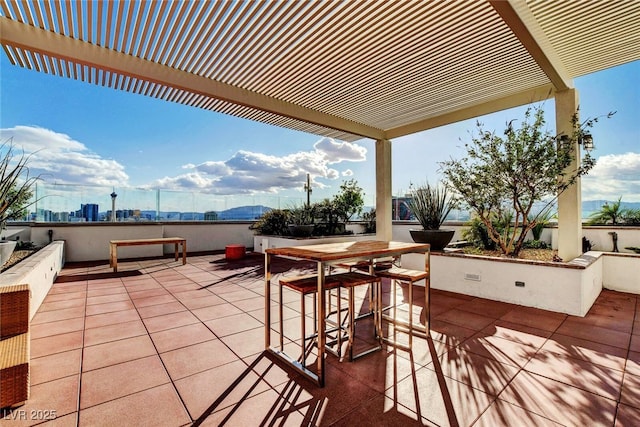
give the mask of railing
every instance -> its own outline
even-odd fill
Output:
[[[252,221],[216,221],[212,222],[198,221],[183,222],[175,221],[162,222],[78,223],[11,223],[3,235],[9,240],[31,241],[38,245],[46,245],[50,240],[65,240],[65,258],[68,262],[99,260],[108,260],[109,254],[108,241],[114,239],[174,237],[183,237],[187,239],[189,252],[203,252],[224,250],[225,246],[231,244],[241,244],[249,248],[253,247],[254,232],[248,228]],[[619,252],[632,253],[625,247],[632,246],[640,246],[640,227],[583,227],[583,234],[594,244],[593,251],[612,251],[613,245],[611,233],[616,232]],[[412,242],[408,229],[420,227],[417,223],[404,222],[393,222],[393,240]],[[163,256],[162,247],[131,248],[131,256]],[[542,239],[557,248],[557,227],[544,228]],[[466,225],[462,222],[447,222],[443,227],[455,229],[453,241],[463,240],[462,232]],[[361,232],[354,225],[353,229],[355,233]]]
[[[115,222],[186,221],[221,220],[253,220],[259,218],[264,212],[266,208],[285,208],[303,204],[303,198],[276,196],[244,195],[222,195],[199,192],[188,192],[143,188],[91,186],[52,184],[40,180],[34,188],[34,203],[31,207],[29,221],[42,222],[101,222],[113,220],[111,213],[115,205]]]

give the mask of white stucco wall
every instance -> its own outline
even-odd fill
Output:
[[[511,261],[498,261],[480,257],[460,257],[441,255],[433,253],[431,257],[431,285],[433,289],[445,290],[484,298],[581,316],[586,314],[602,289],[602,260],[598,258],[587,261],[588,267],[574,266],[554,266],[543,263]],[[402,257],[402,265],[407,268],[420,269],[424,262],[423,256],[410,254]],[[516,282],[524,282],[524,287],[516,286]]]
[[[43,301],[64,264],[64,242],[59,241],[52,243],[18,264],[0,274],[0,285],[28,284],[31,293],[30,304],[30,319],[32,319]]]
[[[73,262],[108,260],[109,256],[109,240],[120,239],[173,237],[184,237],[187,241],[187,249],[189,253],[222,250],[229,244],[243,244],[250,248],[253,244],[253,233],[248,229],[249,223],[211,223],[129,224],[103,224],[61,225],[49,224],[45,226],[32,227],[30,237],[21,237],[22,240],[30,240],[37,244],[45,244],[49,241],[48,230],[53,230],[53,240],[64,240],[66,244],[66,261]],[[155,257],[173,253],[175,245],[147,245],[132,247],[118,247],[118,258]]]
[[[609,254],[604,257],[603,276],[603,287],[609,289],[622,292],[626,292],[640,295],[640,255],[620,254]]]

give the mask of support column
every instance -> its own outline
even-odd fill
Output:
[[[558,200],[558,256],[564,261],[569,261],[581,255],[582,251],[582,234],[581,183],[579,177],[576,182],[559,195]],[[564,134],[573,136],[572,120],[573,114],[577,112],[578,106],[578,93],[574,88],[555,93],[556,129],[558,135]],[[573,151],[574,161],[567,167],[567,172],[573,172],[578,168],[581,160],[579,143],[573,141]]]
[[[376,141],[376,229],[376,239],[381,240],[388,241],[392,240],[392,206],[391,202],[392,194],[392,164],[391,141],[384,139],[380,139]]]

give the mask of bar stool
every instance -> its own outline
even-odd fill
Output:
[[[395,266],[389,269],[376,272],[376,275],[381,278],[391,278],[393,301],[390,306],[380,309],[380,319],[388,320],[395,326],[404,326],[408,327],[409,339],[409,347],[412,347],[412,341],[413,331],[418,329],[413,326],[413,286],[420,286],[415,283],[425,279],[425,309],[426,313],[424,333],[428,335],[430,327],[430,312],[429,308],[430,282],[429,272],[416,270],[406,269]],[[396,295],[396,286],[398,281],[409,283],[408,289],[409,293],[409,311],[408,322],[404,322],[396,317],[396,311],[397,306]],[[381,333],[381,338],[388,343],[395,345],[403,345],[384,337]],[[389,317],[383,313],[392,308],[394,311],[394,315]],[[382,307],[381,293],[379,294],[377,303]]]
[[[301,328],[301,338],[300,342],[301,352],[301,357],[300,362],[305,369],[306,367],[307,341],[313,340],[317,337],[316,322],[317,317],[316,309],[317,279],[316,275],[281,277],[279,280],[279,320],[280,345],[280,350],[283,351],[284,344],[283,323],[283,286],[300,294]],[[306,320],[305,297],[310,294],[313,296],[313,312],[314,330],[311,335],[306,335]],[[338,349],[340,349],[342,342],[342,332],[339,323],[341,309],[340,298],[338,298],[337,303],[338,322],[333,323],[337,326],[332,330],[337,332]],[[333,289],[339,289],[341,283],[330,276],[325,276],[325,290],[329,292]],[[333,314],[329,309],[328,316]],[[330,298],[328,299],[330,308],[331,306]]]
[[[329,276],[340,283],[340,287],[348,290],[348,323],[347,330],[349,342],[349,360],[352,361],[381,348],[379,345],[354,355],[355,326],[357,321],[372,314],[374,317],[374,335],[376,338],[380,336],[379,306],[376,302],[381,291],[381,278],[374,275],[350,271],[350,272],[334,274]],[[369,313],[359,316],[355,316],[355,287],[363,285],[369,285],[373,285],[368,291],[370,308]]]

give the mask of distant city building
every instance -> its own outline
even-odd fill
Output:
[[[51,221],[54,222],[69,222],[70,214],[69,212],[56,212],[52,214],[52,218]]]
[[[414,219],[409,209],[408,204],[410,197],[392,197],[392,220],[410,220]]]
[[[182,221],[198,221],[203,219],[203,214],[198,212],[181,212],[179,216],[179,220]]]
[[[81,204],[80,216],[88,222],[96,222],[100,220],[99,213],[99,208],[98,204]]]
[[[218,220],[218,213],[215,211],[208,211],[204,213],[204,220],[207,221],[214,221]]]
[[[36,214],[35,220],[38,221],[49,222],[53,221],[53,214],[51,210],[41,209],[37,209]]]

